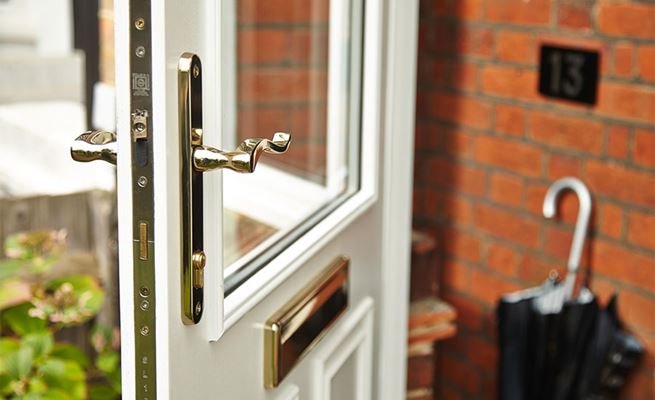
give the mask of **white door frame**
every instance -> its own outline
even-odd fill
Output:
[[[411,252],[412,196],[414,155],[414,133],[418,24],[418,0],[389,0],[387,4],[386,47],[386,85],[383,96],[384,104],[384,160],[382,171],[381,195],[383,204],[382,271],[382,290],[386,292],[378,306],[378,327],[381,336],[376,350],[381,354],[388,352],[387,362],[381,363],[378,370],[377,398],[386,400],[406,398],[407,338],[407,324],[401,321],[408,321],[410,260]]]

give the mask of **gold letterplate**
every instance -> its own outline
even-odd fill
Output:
[[[319,341],[347,308],[348,296],[349,258],[340,256],[302,291],[296,295],[270,318],[265,324],[264,337],[264,384],[266,388],[273,388],[278,386],[281,381],[291,370]]]

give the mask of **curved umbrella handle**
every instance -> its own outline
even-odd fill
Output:
[[[543,208],[543,215],[547,218],[553,218],[556,214],[556,204],[560,194],[566,190],[571,190],[576,193],[579,203],[579,210],[571,248],[567,265],[568,271],[565,283],[568,286],[567,295],[569,299],[572,295],[576,274],[578,270],[591,215],[592,207],[592,202],[591,195],[586,185],[580,179],[573,177],[566,177],[557,180],[550,186],[544,199]]]

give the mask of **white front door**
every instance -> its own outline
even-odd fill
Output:
[[[119,228],[123,398],[151,399],[399,399],[404,397],[405,354],[411,201],[413,118],[418,1],[366,0],[199,0],[175,1],[119,0],[115,1],[117,78]],[[286,136],[277,132],[290,132],[291,145],[284,155]],[[274,140],[243,142],[250,137]],[[248,155],[266,148],[260,158]]]

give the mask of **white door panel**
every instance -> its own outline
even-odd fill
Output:
[[[180,272],[181,243],[186,237],[181,229],[178,59],[183,52],[195,53],[202,61],[203,143],[221,149],[226,131],[235,126],[237,107],[234,103],[236,52],[236,4],[252,4],[257,0],[200,0],[151,2],[151,14],[143,17],[152,29],[151,43],[136,43],[129,33],[139,15],[130,15],[130,3],[140,0],[115,0],[117,78],[118,174],[123,398],[153,399],[344,400],[396,399],[404,394],[404,355],[406,320],[411,202],[411,161],[416,43],[417,1],[399,2],[391,0],[330,0],[330,29],[343,31],[347,6],[361,5],[361,26],[349,29],[350,36],[362,30],[361,47],[349,67],[343,57],[330,58],[330,66],[341,65],[339,81],[352,74],[361,59],[361,82],[345,94],[328,87],[328,131],[341,127],[357,134],[356,168],[359,184],[354,193],[300,234],[225,296],[223,254],[223,190],[243,186],[250,202],[242,202],[232,193],[224,198],[244,215],[260,202],[273,199],[284,208],[284,195],[276,192],[258,200],[257,175],[242,180],[234,171],[204,172],[203,231],[207,264],[204,270],[204,302],[202,318],[195,326],[182,324]],[[135,178],[132,165],[131,104],[134,67],[129,62],[136,45],[144,45],[151,57],[152,131],[147,143],[152,147],[154,231],[155,328],[151,336],[156,347],[156,386],[144,394],[139,345],[138,306],[134,299],[137,262],[133,196]],[[348,308],[327,330],[326,334],[299,360],[277,389],[264,388],[264,323],[319,274],[339,255],[350,258]],[[351,156],[342,153],[347,136],[328,136],[326,164],[333,170]],[[334,104],[336,96],[362,103],[339,114]],[[332,193],[342,180],[339,172],[326,179],[326,193]],[[330,33],[330,53],[340,52],[342,38]],[[269,219],[276,207],[251,212],[255,219]],[[292,196],[294,187],[310,187],[290,177],[286,189]],[[357,123],[349,123],[345,115],[357,112]],[[276,229],[285,225],[275,218],[268,223]],[[293,210],[281,209],[278,216],[293,215]],[[264,176],[283,176],[274,171]],[[268,137],[274,132],[261,132],[261,136]],[[277,25],[271,23],[265,27],[275,30]],[[292,0],[301,9],[304,2]]]

